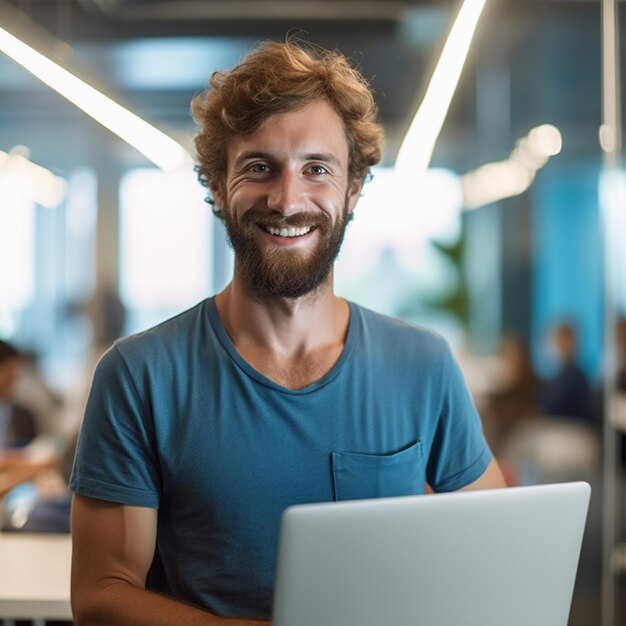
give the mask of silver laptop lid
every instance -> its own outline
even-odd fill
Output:
[[[591,490],[587,483],[566,483],[562,484],[409,497],[293,506],[283,513],[274,599],[273,626],[563,626],[567,623]]]

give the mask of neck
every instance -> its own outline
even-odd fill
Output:
[[[312,293],[296,299],[276,298],[260,299],[246,292],[236,277],[216,298],[217,309],[226,330],[237,349],[244,354],[248,349],[264,350],[269,353],[286,355],[292,358],[318,349],[323,346],[339,343],[343,344],[349,320],[349,308],[346,302],[334,295],[331,275],[326,283]]]
[[[278,384],[291,389],[302,389],[319,380],[330,371],[341,355],[345,344],[349,322],[349,307],[347,303],[334,295],[330,277],[327,285],[306,296],[295,299],[270,299],[262,300],[247,293],[236,279],[216,298],[217,309],[222,322],[236,349],[244,360],[255,369]]]

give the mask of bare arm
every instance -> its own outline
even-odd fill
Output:
[[[73,545],[71,590],[73,615],[76,626],[172,626],[261,626],[270,622],[219,618],[197,608],[146,590],[145,579],[154,554],[157,524],[157,510],[148,508],[126,506],[75,495],[72,507],[72,529]]]
[[[507,487],[506,481],[497,462],[494,458],[490,463],[485,471],[477,480],[463,488],[461,491],[478,490],[484,489],[503,488]]]

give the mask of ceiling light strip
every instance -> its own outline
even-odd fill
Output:
[[[441,130],[467,56],[472,39],[486,0],[465,0],[452,27],[422,102],[406,134],[398,152],[394,169],[401,175],[405,175],[413,180],[425,172],[431,160],[434,147]]]
[[[185,148],[167,135],[89,85],[0,27],[0,50],[39,79],[90,116],[136,149],[163,170],[170,170],[191,163],[192,159]]]

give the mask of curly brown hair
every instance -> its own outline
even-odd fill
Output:
[[[220,183],[225,175],[227,146],[232,136],[252,134],[272,115],[296,110],[320,98],[326,99],[342,119],[345,127],[349,150],[349,180],[364,180],[373,166],[381,160],[384,134],[382,127],[377,121],[378,109],[369,86],[360,72],[351,66],[343,54],[289,41],[282,43],[266,40],[245,57],[243,62],[230,71],[216,72],[210,78],[210,88],[193,98],[191,109],[193,117],[200,126],[194,141],[199,164],[197,168],[200,182],[209,188]]]

